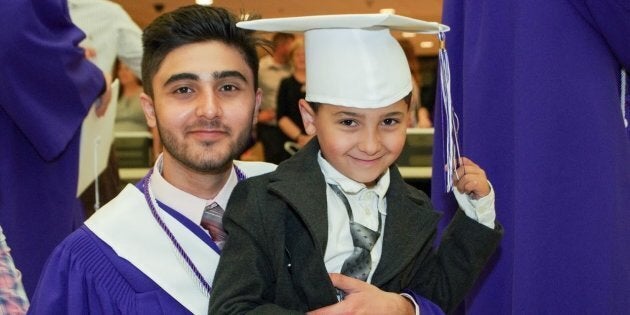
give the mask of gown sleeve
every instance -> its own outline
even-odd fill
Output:
[[[6,113],[13,123],[27,138],[42,158],[48,161],[53,160],[61,154],[76,133],[92,104],[104,89],[104,77],[102,72],[93,64],[85,58],[84,51],[77,45],[85,36],[70,20],[66,2],[61,0],[42,1],[15,0],[0,2],[0,28],[5,30],[0,36],[0,65],[0,109]]]

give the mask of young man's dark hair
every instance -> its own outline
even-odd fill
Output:
[[[254,89],[258,88],[258,57],[255,45],[264,43],[263,41],[253,36],[251,31],[241,29],[234,26],[239,19],[223,8],[213,7],[203,7],[196,5],[182,7],[160,16],[143,31],[143,41],[144,53],[142,63],[142,77],[144,92],[153,97],[152,79],[166,55],[171,51],[183,45],[200,42],[216,40],[233,47],[240,51],[254,74]]]

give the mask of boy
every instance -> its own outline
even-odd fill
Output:
[[[275,172],[251,179],[236,187],[223,222],[229,237],[217,270],[209,309],[212,314],[241,313],[251,310],[276,314],[317,310],[353,312],[364,306],[371,313],[411,313],[426,305],[420,295],[436,303],[447,312],[452,311],[462,299],[495,249],[501,237],[501,229],[494,221],[494,195],[482,169],[466,158],[461,159],[455,194],[463,210],[456,215],[445,234],[438,252],[432,250],[439,215],[434,212],[427,196],[404,182],[394,163],[403,148],[409,111],[409,99],[412,87],[406,56],[387,28],[434,32],[444,26],[397,16],[374,14],[370,15],[325,16],[264,20],[241,23],[240,27],[269,31],[304,31],[307,64],[306,97],[299,105],[307,133],[316,137],[290,159],[280,165]],[[372,284],[362,286],[334,273],[340,273]],[[405,298],[393,293],[405,293]]]

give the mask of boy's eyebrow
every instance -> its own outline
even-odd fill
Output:
[[[365,114],[349,111],[340,111],[333,114],[336,116],[343,116],[360,117],[365,116]],[[406,113],[399,111],[391,111],[393,112],[388,112],[380,116],[382,117],[401,116],[402,116]]]
[[[339,111],[334,113],[334,116],[350,116],[355,117],[364,116],[364,115],[359,113],[348,111]]]
[[[400,111],[391,111],[393,112],[389,112],[383,115],[384,116],[401,116],[405,115],[405,113]]]
[[[200,75],[193,73],[185,72],[183,73],[178,73],[173,75],[168,78],[164,84],[164,86],[168,85],[174,82],[185,80],[199,81],[201,79]],[[234,70],[227,70],[225,71],[216,71],[211,74],[211,76],[214,80],[233,77],[248,82],[245,76],[241,72]]]

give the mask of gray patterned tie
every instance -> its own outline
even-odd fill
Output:
[[[371,269],[371,255],[370,253],[380,235],[382,220],[379,213],[378,218],[379,222],[378,227],[378,231],[374,231],[358,223],[354,222],[351,208],[349,202],[346,197],[336,185],[328,184],[336,194],[343,202],[347,210],[350,222],[350,230],[355,248],[352,254],[345,260],[341,270],[342,275],[343,274],[366,282]]]
[[[213,240],[221,250],[225,242],[226,234],[222,225],[222,219],[224,211],[215,201],[213,203],[205,207],[202,218],[201,222],[201,226],[208,230]]]

